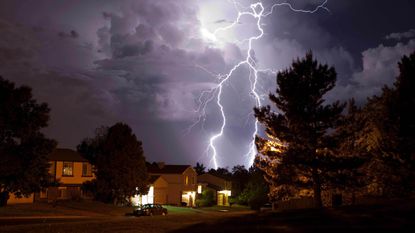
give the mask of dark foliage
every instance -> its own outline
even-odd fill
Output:
[[[196,201],[196,205],[199,207],[207,207],[215,205],[215,194],[213,190],[207,189],[208,190],[204,190],[201,195],[200,195]]]
[[[8,197],[8,193],[13,193],[17,196],[27,196],[34,192],[40,191],[42,187],[46,187],[50,181],[50,177],[48,173],[49,164],[46,156],[56,147],[56,141],[46,138],[40,131],[46,127],[49,120],[49,109],[46,103],[39,103],[33,98],[31,88],[25,86],[17,87],[11,82],[0,77],[0,190],[5,193],[1,196]]]
[[[202,174],[206,173],[206,167],[202,164],[204,163],[201,163],[197,162],[196,166],[194,168],[196,172],[198,175],[202,175]]]
[[[360,118],[357,127],[361,127],[357,136],[358,150],[367,153],[366,176],[372,194],[383,196],[407,196],[413,193],[415,176],[414,172],[415,166],[415,72],[415,52],[408,56],[404,56],[399,63],[400,74],[395,82],[393,87],[384,87],[380,96],[374,96],[368,99],[368,102],[360,112]]]
[[[265,173],[253,165],[247,172],[247,176],[245,182],[244,187],[239,195],[237,195],[235,202],[242,205],[248,205],[252,209],[258,210],[260,207],[269,202],[268,194],[269,192],[268,184],[264,178]],[[234,172],[234,176],[239,174]]]
[[[128,197],[140,194],[145,194],[148,190],[148,176],[145,164],[145,158],[143,154],[142,144],[132,132],[131,128],[127,125],[122,123],[118,123],[108,128],[102,127],[98,129],[94,138],[90,138],[84,139],[78,147],[78,151],[88,159],[95,166],[96,183],[85,184],[83,188],[91,188],[95,193],[96,199],[105,202],[111,202],[119,204],[124,204]]]
[[[208,170],[208,173],[222,178],[230,180],[232,177],[232,173],[227,169],[229,168],[222,168],[218,167],[220,168],[214,169],[212,168]]]
[[[274,198],[280,200],[288,196],[298,195],[300,190],[308,189],[312,190],[316,207],[322,207],[321,188],[329,186],[335,179],[331,179],[330,174],[335,174],[354,164],[345,158],[341,158],[335,154],[336,143],[330,130],[338,125],[340,117],[345,105],[338,102],[330,104],[325,104],[324,95],[334,87],[336,80],[336,73],[333,67],[319,64],[309,52],[304,59],[299,59],[292,63],[292,67],[277,74],[277,86],[276,94],[270,94],[270,99],[282,113],[277,113],[272,111],[270,106],[254,109],[256,117],[266,128],[269,139],[257,138],[256,142],[258,150],[262,155],[258,159],[258,165],[267,173],[267,179],[271,184],[271,197],[274,192]]]

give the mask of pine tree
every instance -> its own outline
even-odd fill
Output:
[[[336,78],[335,68],[319,64],[309,52],[304,59],[298,59],[292,63],[292,67],[277,74],[277,87],[276,94],[270,94],[270,99],[281,113],[273,112],[270,106],[254,109],[257,119],[265,126],[268,139],[258,137],[256,143],[260,155],[258,159],[261,168],[267,173],[267,180],[271,182],[271,196],[278,191],[277,198],[288,197],[301,194],[305,190],[312,190],[315,207],[322,207],[321,191],[324,185],[328,182],[326,178],[329,171],[335,170],[338,164],[333,152],[335,147],[329,129],[335,127],[345,105],[338,102],[326,105],[323,96],[335,86]]]

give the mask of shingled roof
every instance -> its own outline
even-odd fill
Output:
[[[187,169],[192,166],[189,165],[164,165],[160,166],[160,165],[154,163],[152,164],[147,163],[147,169],[148,173],[159,174],[181,174]]]
[[[88,162],[88,160],[83,157],[77,152],[71,149],[56,148],[52,153],[48,155],[48,159],[52,161],[62,161],[81,162]]]

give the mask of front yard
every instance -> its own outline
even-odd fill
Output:
[[[134,217],[124,215],[128,208],[121,208],[94,202],[86,203],[65,203],[65,205],[58,205],[55,212],[47,212],[45,207],[35,210],[27,205],[8,207],[0,210],[0,232],[110,232],[128,232],[159,233],[163,232],[178,233],[194,232],[201,233],[223,232],[230,233],[259,232],[263,233],[274,232],[316,232],[321,233],[330,232],[413,232],[415,224],[415,200],[409,200],[388,203],[383,205],[351,206],[338,208],[298,210],[268,213],[259,213],[242,208],[214,207],[197,209],[167,206],[169,212],[168,216]],[[9,210],[26,217],[30,214],[40,214],[32,220],[28,219],[15,222],[12,218],[4,220],[6,216],[12,217],[11,212],[5,213]],[[59,214],[63,218],[53,219],[54,214]],[[25,216],[22,211],[28,209]]]

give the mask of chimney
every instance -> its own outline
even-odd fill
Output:
[[[157,167],[158,165],[159,169],[163,169],[165,165],[165,162],[157,162]]]

